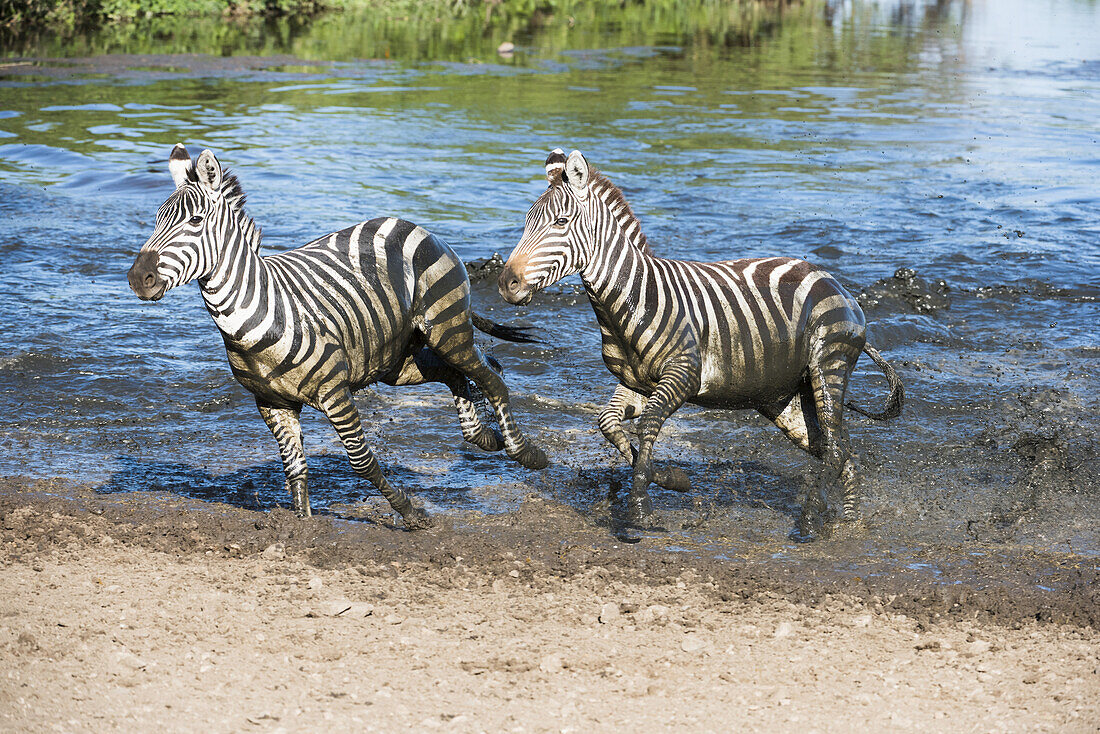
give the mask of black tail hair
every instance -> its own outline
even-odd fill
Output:
[[[476,314],[472,314],[473,325],[479,330],[494,337],[508,341],[523,343],[538,343],[539,339],[533,338],[530,327],[515,327],[496,323]]]
[[[894,368],[883,358],[879,352],[869,345],[865,345],[863,350],[875,363],[884,374],[890,386],[891,391],[884,410],[878,413],[866,411],[858,407],[851,402],[846,403],[846,407],[874,420],[887,420],[897,417],[901,413],[904,400],[904,388]]]

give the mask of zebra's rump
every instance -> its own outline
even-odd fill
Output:
[[[796,390],[813,349],[825,343],[846,342],[857,354],[865,340],[865,319],[857,301],[828,272],[808,262],[794,258],[776,257],[705,263],[683,263],[682,277],[691,284],[692,297],[685,299],[698,330],[703,362],[699,401],[715,407],[744,407],[775,398],[777,394]]]

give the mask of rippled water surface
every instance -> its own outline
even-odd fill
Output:
[[[220,339],[193,285],[150,305],[134,298],[124,276],[172,185],[165,161],[174,142],[213,149],[240,177],[270,253],[353,223],[384,214],[410,218],[445,238],[467,262],[510,251],[522,231],[523,214],[545,185],[541,161],[552,147],[577,148],[624,189],[659,254],[697,259],[788,254],[822,263],[864,300],[874,342],[899,368],[910,399],[903,417],[885,425],[850,417],[854,445],[863,457],[868,530],[855,540],[865,562],[889,552],[909,563],[937,563],[928,548],[951,546],[959,555],[1005,545],[1095,557],[1100,550],[1097,458],[1100,250],[1100,5],[1083,1],[817,3],[743,17],[653,18],[638,10],[484,29],[472,21],[420,25],[353,16],[321,19],[306,28],[232,29],[122,29],[61,43],[45,37],[8,50],[0,62],[0,282],[5,304],[0,342],[0,474],[72,477],[114,492],[155,488],[233,502],[286,503],[277,451],[248,394],[229,374]],[[608,494],[628,476],[594,423],[614,384],[601,362],[594,317],[575,280],[520,308],[504,306],[491,283],[475,281],[475,308],[495,319],[538,325],[545,346],[498,345],[520,421],[556,462],[540,475],[464,445],[444,387],[366,389],[358,398],[372,442],[390,478],[416,492],[434,512],[506,510],[533,490],[568,502],[600,523],[608,514]],[[707,547],[731,557],[787,553],[801,476],[817,466],[753,415],[685,408],[666,427],[657,450],[693,475],[694,495],[654,492],[659,508],[683,520],[706,518],[698,528],[653,537],[674,549]],[[315,413],[304,420],[315,507],[345,505],[372,493],[352,474],[331,428]],[[885,383],[863,364],[852,386],[855,401],[872,407],[885,399]],[[514,56],[496,55],[502,39],[516,42]],[[892,277],[899,267],[916,270],[917,280]]]

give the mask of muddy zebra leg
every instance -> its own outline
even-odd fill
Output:
[[[509,391],[500,374],[491,366],[475,343],[469,312],[468,290],[464,297],[447,307],[437,308],[435,303],[426,313],[424,329],[425,341],[438,357],[476,385],[490,402],[496,414],[507,455],[528,469],[541,469],[549,464],[544,452],[525,437],[516,424],[510,412]]]
[[[634,465],[633,483],[629,503],[629,520],[634,523],[643,523],[653,515],[652,507],[647,488],[654,478],[654,469],[652,463],[652,452],[653,446],[665,421],[691,396],[697,393],[700,382],[700,364],[698,358],[687,355],[666,367],[654,391],[647,400],[638,420],[639,449]]]
[[[382,473],[376,457],[366,443],[359,412],[352,399],[350,392],[345,386],[334,390],[320,399],[320,407],[333,426],[340,438],[354,470],[372,483],[389,503],[402,517],[407,528],[413,530],[431,525],[430,519],[422,509],[414,507],[408,495],[400,489],[391,485]]]
[[[844,401],[848,382],[854,362],[849,348],[842,347],[824,355],[810,366],[809,373],[818,422],[823,437],[822,458],[824,465],[817,485],[807,496],[799,523],[799,530],[806,533],[823,521],[828,489],[843,478],[844,484],[841,516],[846,519],[858,519],[858,490],[848,435],[843,420]]]
[[[599,415],[598,422],[600,429],[607,441],[613,445],[633,467],[636,463],[638,452],[629,439],[622,427],[623,420],[632,420],[638,416],[645,404],[645,397],[621,384],[616,387],[612,398]],[[654,465],[653,482],[664,488],[682,492],[691,491],[690,478],[679,467]]]
[[[285,407],[277,407],[263,402],[257,397],[257,408],[271,431],[278,445],[286,479],[286,488],[291,497],[293,510],[300,516],[311,516],[311,511],[308,492],[307,473],[307,464],[303,446],[300,421],[301,406]]]
[[[502,435],[482,421],[471,395],[469,381],[455,369],[441,360],[431,349],[424,347],[409,356],[394,379],[384,381],[394,386],[423,384],[430,382],[444,383],[451,390],[458,415],[461,429],[464,440],[486,451],[495,452],[504,448],[504,440]]]

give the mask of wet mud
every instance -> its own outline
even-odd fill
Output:
[[[573,508],[535,494],[528,495],[515,511],[501,514],[461,513],[438,518],[432,530],[406,532],[378,505],[335,508],[306,520],[285,509],[261,511],[195,501],[165,493],[103,494],[71,483],[7,479],[0,494],[0,519],[7,561],[29,561],[80,545],[119,544],[177,555],[216,554],[223,557],[295,558],[318,568],[348,568],[366,564],[393,575],[425,569],[446,579],[448,569],[492,580],[508,576],[519,579],[552,578],[566,581],[595,573],[610,588],[616,580],[659,587],[687,579],[716,607],[732,601],[777,597],[812,608],[831,609],[853,603],[877,612],[899,613],[927,623],[962,619],[1013,627],[1034,621],[1097,627],[1100,623],[1100,573],[1095,564],[1072,554],[1021,550],[1010,553],[974,551],[974,547],[926,547],[920,556],[932,563],[913,562],[907,569],[861,562],[837,574],[835,557],[793,557],[715,558],[703,553],[675,553],[656,545],[625,545]],[[943,558],[965,557],[965,562],[944,567]]]

